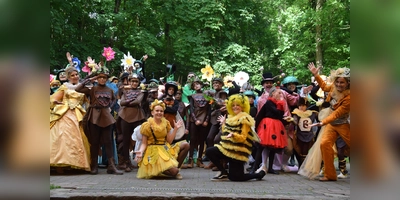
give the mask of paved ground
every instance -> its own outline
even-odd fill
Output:
[[[98,175],[80,174],[71,174],[68,172],[63,175],[50,175],[50,184],[62,187],[61,188],[49,190],[51,199],[208,199],[212,198],[225,199],[350,199],[350,176],[346,179],[340,179],[335,182],[322,182],[315,180],[310,180],[294,173],[286,173],[282,172],[278,175],[267,174],[261,181],[235,182],[228,181],[218,182],[214,182],[210,180],[217,172],[196,167],[191,169],[181,169],[182,180],[168,179],[137,179],[136,176],[137,169],[123,175],[111,175],[107,174],[105,169],[100,169]]]

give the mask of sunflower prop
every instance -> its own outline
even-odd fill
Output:
[[[206,79],[207,81],[211,81],[213,77],[214,73],[214,72],[213,68],[209,65],[206,65],[204,69],[203,67],[201,70],[201,73],[203,73],[202,75],[202,79]]]

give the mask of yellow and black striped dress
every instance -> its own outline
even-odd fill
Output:
[[[215,145],[225,156],[241,161],[247,162],[250,154],[251,154],[252,150],[253,141],[259,141],[257,134],[254,130],[255,122],[253,118],[249,114],[242,112],[234,116],[230,114],[225,122],[225,123],[222,127],[222,134],[220,143]],[[232,137],[228,138],[226,136],[230,134],[230,133],[234,133]]]

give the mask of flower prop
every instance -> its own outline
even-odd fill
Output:
[[[224,86],[228,88],[233,87],[233,84],[232,83],[234,79],[235,78],[229,75],[227,75],[226,77],[225,75],[223,82],[224,80]]]
[[[206,94],[203,94],[204,97],[208,102],[211,106],[213,108],[215,108],[217,105],[217,100],[213,98],[213,97]]]
[[[106,61],[109,61],[114,59],[115,52],[113,51],[111,47],[104,47],[103,53],[102,54],[106,59]]]
[[[133,70],[135,70],[134,62],[136,61],[130,54],[130,52],[128,52],[128,55],[124,54],[124,58],[122,59],[121,60],[122,64],[121,62],[121,66],[124,66],[124,70],[127,71],[128,71],[129,67],[133,67]]]
[[[240,71],[239,72],[235,74],[234,80],[239,86],[243,86],[243,84],[247,82],[249,80],[249,76],[246,72]]]
[[[82,71],[86,72],[90,75],[92,73],[97,71],[100,67],[96,64],[94,59],[92,59],[89,55],[87,58],[87,61],[85,61],[85,65],[82,69]]]
[[[211,81],[213,77],[214,73],[214,72],[213,68],[210,65],[206,65],[206,67],[201,69],[202,74],[203,72],[202,79],[207,79],[207,81]]]
[[[54,80],[56,76],[52,74],[50,74],[50,83]]]

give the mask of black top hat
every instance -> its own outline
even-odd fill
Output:
[[[263,80],[261,81],[261,85],[263,85],[266,81],[270,81],[275,82],[274,79],[273,75],[271,74],[273,73],[267,72],[263,74]]]

